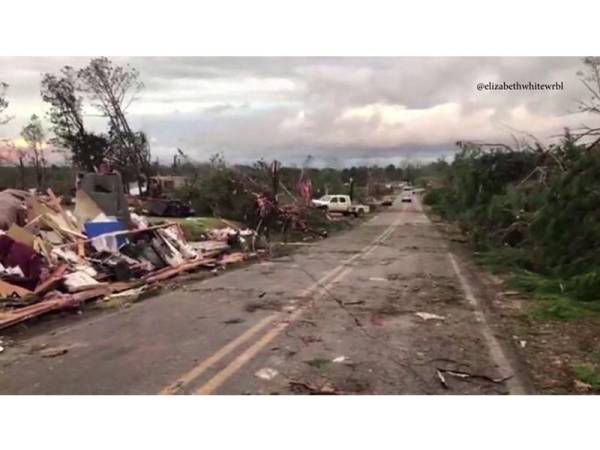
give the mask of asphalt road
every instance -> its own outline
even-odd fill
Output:
[[[510,363],[509,348],[492,332],[476,274],[469,272],[423,213],[418,197],[413,203],[397,203],[352,230],[314,244],[301,247],[292,254],[239,269],[202,281],[184,283],[177,289],[118,310],[83,315],[64,321],[57,320],[11,337],[0,356],[0,394],[296,394],[319,393],[378,394],[519,394],[527,391]]]

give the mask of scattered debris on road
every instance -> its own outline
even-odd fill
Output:
[[[445,317],[443,316],[425,312],[416,312],[415,315],[425,321],[432,320],[445,320]]]
[[[290,381],[288,385],[290,389],[293,393],[307,395],[334,395],[339,394],[331,383],[327,382],[322,385],[318,386],[310,383],[298,381]]]
[[[245,320],[241,318],[231,318],[233,319],[229,319],[222,322],[227,325],[235,324],[239,324],[244,322]]]
[[[255,376],[261,379],[269,381],[276,377],[279,373],[277,370],[271,368],[265,367],[255,372]]]
[[[69,349],[65,347],[62,347],[58,348],[52,348],[44,349],[39,352],[39,355],[44,358],[51,358],[63,355],[67,353],[68,353]]]
[[[497,384],[502,383],[512,378],[512,374],[506,377],[500,378],[493,378],[489,376],[480,374],[473,374],[468,372],[456,370],[447,369],[443,368],[437,368],[436,372],[437,376],[441,383],[444,388],[449,389],[446,379],[444,375],[448,375],[456,378],[463,379],[479,379]]]
[[[244,308],[247,312],[253,312],[259,310],[269,310],[279,311],[283,308],[280,300],[274,299],[268,299],[261,301],[251,301],[246,304]]]
[[[343,302],[343,305],[346,306],[362,305],[366,303],[364,300],[359,300],[357,301]]]
[[[579,380],[575,379],[574,382],[574,387],[577,392],[587,392],[591,391],[593,386],[591,384],[583,382]]]
[[[315,358],[304,362],[308,365],[320,371],[326,369],[330,366],[332,362],[330,359],[324,358]]]

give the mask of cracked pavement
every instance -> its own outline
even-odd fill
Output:
[[[67,318],[57,318],[11,334],[5,351],[0,356],[0,394],[180,394],[203,393],[226,394],[494,394],[523,393],[518,375],[502,356],[510,351],[482,320],[478,304],[470,301],[461,283],[468,283],[475,296],[481,296],[476,274],[468,273],[462,282],[452,266],[447,244],[426,217],[417,197],[413,203],[396,203],[355,228],[289,254],[196,282],[188,282],[174,290],[115,311],[88,312]]]

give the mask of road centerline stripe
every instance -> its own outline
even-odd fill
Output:
[[[256,342],[237,357],[208,381],[195,391],[195,394],[204,395],[210,395],[227,381],[232,376],[240,370],[244,365],[250,361],[289,325],[301,316],[308,306],[303,306],[287,317],[287,321],[279,323],[265,334]],[[370,245],[351,259],[355,259],[361,256],[366,256],[375,250],[378,244],[386,240],[393,232],[400,222],[401,217],[399,217]],[[320,291],[317,295],[317,298],[324,294],[330,286],[339,281],[349,274],[355,268],[351,267],[346,267],[325,285],[320,287]],[[405,209],[403,208],[400,212],[402,213]]]
[[[259,332],[277,319],[285,317],[288,322],[299,315],[303,311],[303,307],[290,314],[278,312],[266,317],[227,344],[180,377],[175,381],[160,391],[159,394],[166,395],[172,395],[177,393],[195,380],[211,367],[237,349]],[[401,216],[406,209],[403,204],[399,212],[400,216],[369,244],[364,247],[359,252],[343,261],[336,267],[327,273],[317,281],[305,289],[300,292],[299,297],[306,297],[312,293],[315,289],[323,288],[323,283],[326,283],[325,288],[331,284],[326,281],[332,277],[336,282],[341,272],[347,273],[353,269],[347,265],[357,259],[368,254],[372,251],[384,240],[391,235],[400,222]],[[248,351],[256,346],[258,342],[263,342],[264,338],[280,328],[281,322],[278,324],[248,349]],[[272,339],[267,340],[261,348]],[[279,332],[273,335],[274,338]],[[286,321],[282,323],[287,325]]]

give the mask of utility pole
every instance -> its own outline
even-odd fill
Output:
[[[277,197],[279,186],[279,174],[281,166],[280,162],[276,160],[273,160],[271,167],[272,189],[273,198],[276,199]]]

